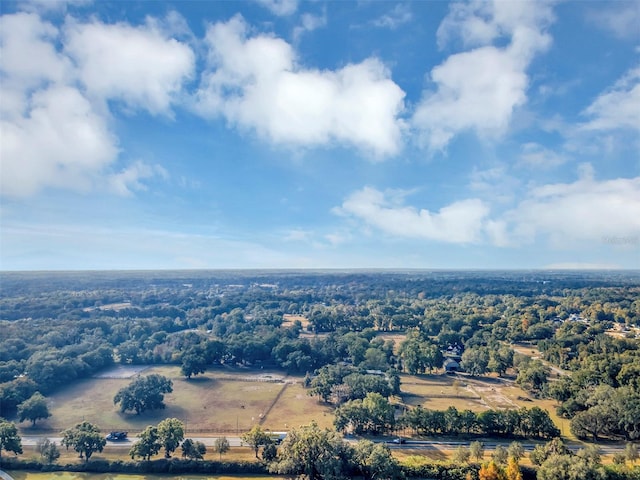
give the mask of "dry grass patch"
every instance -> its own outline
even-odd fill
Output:
[[[300,377],[295,384],[288,385],[263,422],[263,428],[269,429],[273,431],[278,431],[287,430],[308,424],[313,420],[322,428],[333,428],[334,415],[330,406],[318,402],[317,397],[312,397],[307,394],[308,390],[304,389],[301,384],[302,379]]]
[[[94,423],[104,432],[119,430],[134,432],[140,431],[148,425],[155,424],[168,417],[175,417],[185,422],[188,432],[199,432],[216,431],[232,433],[249,430],[253,424],[258,423],[273,403],[285,384],[260,381],[243,381],[231,380],[234,374],[214,371],[188,380],[181,376],[178,367],[164,366],[149,368],[144,374],[159,373],[173,380],[173,393],[165,395],[166,409],[144,412],[139,415],[130,413],[122,414],[113,403],[113,397],[119,389],[129,384],[129,379],[89,379],[80,381],[50,397],[50,408],[52,417],[38,424],[41,428],[60,431],[84,420]],[[38,432],[28,428],[22,428],[23,433]],[[267,372],[260,371],[261,376]]]
[[[306,329],[309,324],[309,320],[305,316],[290,314],[283,314],[283,323],[280,325],[285,328],[293,326],[295,321],[300,321],[303,329]]]
[[[437,410],[442,410],[454,405],[458,410],[470,409],[476,411],[480,411],[487,408],[478,394],[468,389],[468,383],[465,378],[447,375],[427,375],[413,376],[402,374],[401,379],[401,395],[403,404],[411,406],[422,406],[426,408]]]

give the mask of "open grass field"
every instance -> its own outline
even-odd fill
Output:
[[[37,434],[41,431],[48,432],[58,432],[84,420],[97,424],[103,432],[124,430],[135,433],[168,417],[174,417],[184,421],[188,433],[222,432],[228,434],[243,433],[259,422],[265,429],[277,431],[307,423],[315,419],[319,425],[330,427],[333,417],[329,408],[318,403],[316,399],[309,397],[299,383],[300,379],[285,379],[284,373],[258,370],[217,368],[189,380],[181,376],[178,366],[154,366],[144,371],[144,375],[157,372],[173,380],[173,393],[165,395],[166,408],[136,415],[132,413],[122,414],[113,403],[113,397],[119,389],[129,384],[130,379],[112,378],[93,378],[80,381],[52,395],[49,400],[52,417],[38,423],[34,430],[26,423],[19,424],[23,434]]]
[[[174,392],[165,396],[166,409],[147,412],[141,414],[121,413],[113,403],[113,395],[132,380],[121,378],[94,378],[80,381],[52,395],[49,400],[52,417],[38,423],[34,430],[27,422],[20,424],[22,435],[51,435],[84,420],[94,423],[104,431],[125,430],[133,434],[168,417],[178,418],[186,424],[187,436],[214,434],[240,435],[258,423],[266,430],[284,431],[315,421],[321,427],[332,428],[333,418],[332,408],[309,396],[302,386],[302,377],[289,377],[281,371],[218,367],[189,380],[182,377],[177,366],[152,366],[143,373],[159,373],[173,380]],[[473,377],[461,374],[453,375],[434,374],[413,376],[401,374],[402,405],[442,410],[454,405],[458,410],[470,409],[477,412],[487,409],[530,407],[537,405],[547,410],[565,436],[571,439],[567,421],[556,417],[554,401],[533,399],[511,380],[493,376]]]
[[[429,409],[442,410],[452,405],[461,410],[468,409],[475,411],[480,411],[487,408],[481,396],[467,387],[466,377],[462,378],[455,376],[437,374],[412,376],[402,374],[401,379],[401,393],[402,403],[409,406],[422,406]]]

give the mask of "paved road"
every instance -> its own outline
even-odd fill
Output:
[[[407,440],[406,443],[398,444],[391,442],[386,442],[390,447],[395,449],[454,450],[460,446],[464,446],[468,447],[473,440],[467,441],[431,441]],[[107,449],[130,448],[138,439],[139,437],[133,436],[124,441],[112,442],[107,442]],[[598,446],[602,454],[612,454],[622,452],[626,449],[624,444],[616,445],[607,444]],[[498,446],[508,447],[512,440],[487,441],[483,442],[486,451],[492,451]],[[218,436],[195,437],[189,436],[187,437],[203,443],[208,447],[213,447]],[[39,436],[22,436],[22,445],[33,446],[43,437]],[[237,447],[244,446],[240,438],[236,436],[226,436],[231,447]],[[526,451],[530,451],[541,443],[520,442]],[[580,449],[582,445],[568,444],[568,448],[575,451]],[[60,445],[62,437],[46,437]],[[349,441],[355,441],[356,439],[346,440]]]

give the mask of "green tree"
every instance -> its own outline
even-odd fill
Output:
[[[230,447],[229,441],[225,436],[217,438],[216,439],[214,443],[214,449],[218,454],[219,452],[220,460],[222,459],[222,455],[229,451]]]
[[[498,373],[501,378],[509,367],[513,366],[513,350],[507,346],[503,346],[496,349],[491,349],[489,353],[489,360],[487,367],[490,371]]]
[[[38,441],[36,445],[36,450],[41,456],[46,463],[50,464],[57,460],[60,456],[60,453],[55,442],[51,442],[49,438],[45,438]]]
[[[21,439],[14,423],[8,421],[0,417],[0,459],[3,450],[17,454],[23,454]]]
[[[265,462],[269,463],[275,460],[277,456],[277,449],[276,444],[272,442],[265,445],[262,452],[262,458]]]
[[[502,465],[506,464],[509,457],[507,449],[501,445],[498,445],[495,449],[492,458],[497,464]]]
[[[625,459],[631,463],[635,463],[639,457],[638,448],[636,444],[630,442],[626,444],[625,451],[624,450]]]
[[[368,440],[361,440],[354,446],[352,459],[365,480],[384,479],[392,479],[401,477],[398,461],[392,456],[388,446],[380,443],[374,443]]]
[[[461,367],[472,376],[482,375],[487,372],[489,357],[489,351],[487,347],[471,347],[463,352],[461,360]]]
[[[151,457],[157,454],[162,447],[157,426],[149,426],[138,436],[138,441],[132,447],[129,452],[132,459],[139,457],[149,461]]]
[[[87,463],[94,452],[102,452],[106,444],[106,440],[100,433],[100,429],[95,425],[89,422],[85,421],[77,424],[73,428],[67,429],[62,432],[62,445],[67,448],[72,447],[78,453],[80,458],[84,458]]]
[[[277,461],[272,462],[269,466],[269,470],[273,473],[304,476],[307,480],[320,480],[346,478],[351,458],[353,454],[350,448],[336,432],[325,429],[320,429],[314,421],[309,425],[291,430],[281,445]]]
[[[204,443],[187,438],[183,442],[181,446],[182,456],[184,458],[199,460],[203,459],[207,451],[206,446]]]
[[[207,358],[205,352],[197,347],[192,347],[183,353],[181,360],[182,361],[181,368],[181,373],[189,379],[190,379],[192,375],[197,375],[206,371],[207,365]]]
[[[595,442],[599,441],[600,436],[608,431],[608,426],[613,423],[615,419],[613,418],[614,412],[602,405],[597,405],[587,410],[579,412],[572,418],[570,425],[570,429],[573,434],[580,439],[585,439],[590,435]]]
[[[454,452],[453,458],[453,462],[459,464],[467,463],[471,456],[470,449],[463,445],[460,445]]]
[[[250,431],[244,433],[241,438],[242,442],[253,448],[255,453],[255,457],[258,458],[258,452],[260,447],[266,445],[271,442],[271,438],[259,425],[255,425]]]
[[[469,447],[471,456],[472,457],[474,458],[479,462],[483,459],[484,455],[484,444],[480,441],[472,441]]]
[[[161,409],[165,407],[164,402],[164,394],[173,392],[173,385],[171,380],[159,374],[152,374],[147,376],[139,377],[134,380],[126,387],[124,387],[118,391],[114,398],[114,404],[120,403],[120,409],[123,413],[129,410],[134,411],[139,414],[146,410]]]
[[[184,424],[179,420],[175,418],[167,418],[159,423],[157,429],[160,442],[165,451],[165,458],[170,458],[172,453],[177,449],[184,437]]]
[[[524,456],[525,452],[524,448],[520,442],[514,441],[508,447],[508,454],[509,458],[514,459],[517,464]]]
[[[18,409],[19,421],[30,420],[33,426],[35,426],[37,420],[49,418],[51,414],[48,409],[47,403],[45,397],[37,391],[31,397],[18,405]]]

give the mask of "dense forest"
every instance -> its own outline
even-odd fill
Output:
[[[311,393],[337,405],[339,416],[374,393],[386,398],[398,392],[397,372],[419,374],[441,368],[444,355],[451,351],[459,352],[462,368],[473,375],[514,373],[517,382],[534,396],[556,398],[559,414],[571,420],[571,429],[579,438],[640,440],[640,353],[637,326],[640,322],[640,272],[563,272],[529,271],[484,272],[438,271],[369,272],[317,271],[186,271],[160,272],[3,273],[0,288],[0,416],[8,416],[37,391],[45,395],[74,380],[89,376],[112,364],[178,364],[187,378],[203,372],[209,365],[218,364],[277,367],[304,376]],[[413,410],[404,420],[417,431],[443,432],[452,428],[424,421],[445,415]],[[514,343],[538,346],[545,362],[514,353]],[[381,331],[404,334],[399,344],[378,337]],[[486,427],[498,434],[512,428],[502,424]],[[385,379],[367,374],[367,370],[387,372]],[[550,364],[568,374],[551,376]],[[484,428],[478,420],[473,425],[478,433]]]

